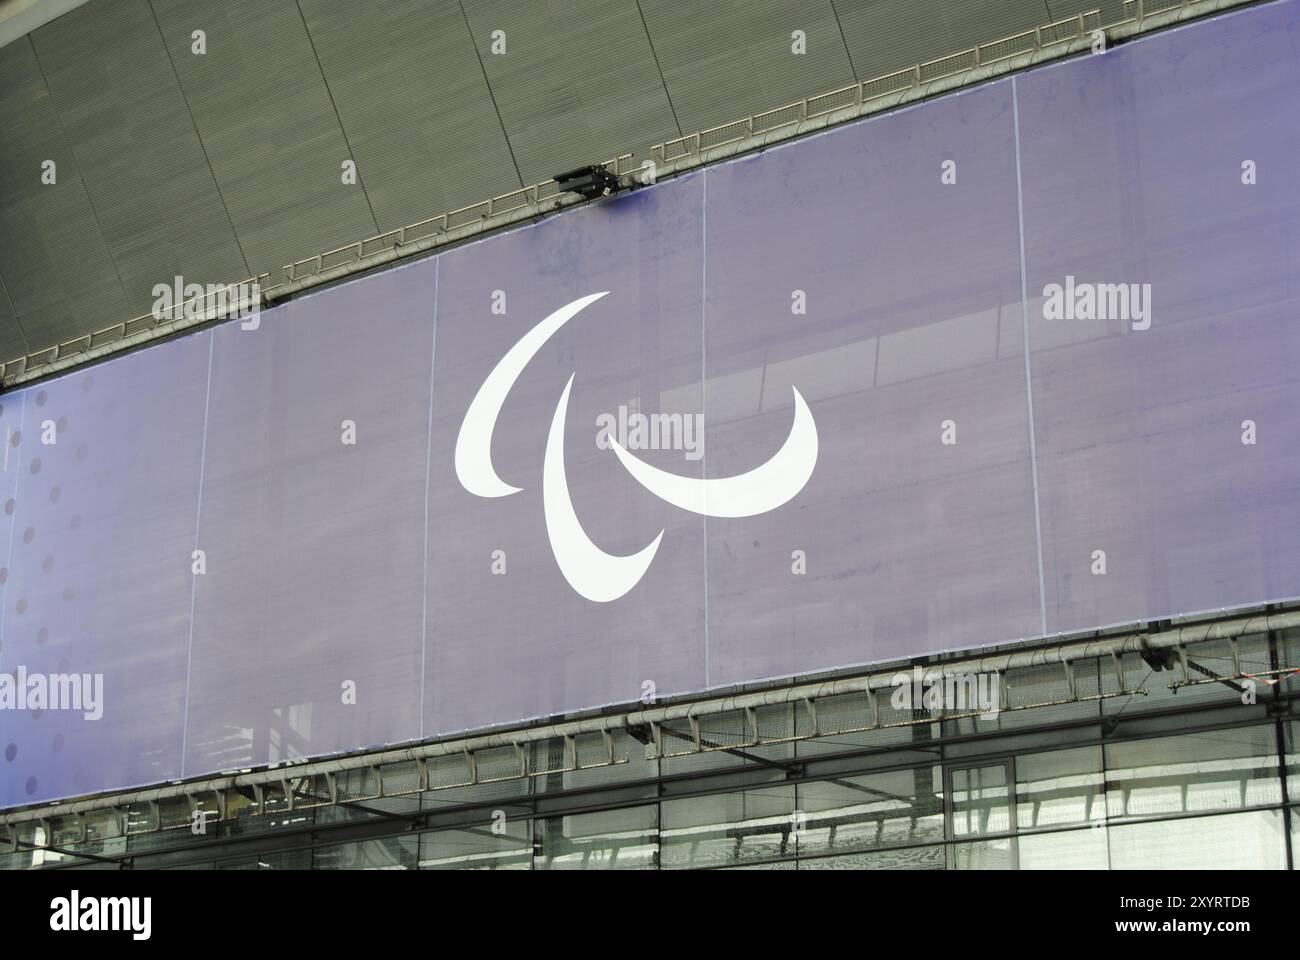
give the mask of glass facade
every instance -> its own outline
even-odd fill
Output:
[[[1074,701],[1061,665],[1009,675],[1010,708],[995,717],[902,715],[879,702],[880,727],[852,730],[852,704],[826,697],[814,721],[804,703],[778,704],[741,718],[725,713],[698,717],[699,729],[665,723],[658,740],[619,733],[607,745],[614,764],[564,770],[591,752],[580,740],[569,757],[558,740],[534,743],[522,777],[516,749],[484,751],[477,762],[478,783],[439,786],[433,763],[422,781],[414,762],[339,773],[332,798],[313,793],[306,777],[294,788],[294,810],[282,794],[230,799],[192,799],[186,807],[137,808],[28,822],[0,853],[2,867],[109,866],[233,869],[863,869],[1290,868],[1297,839],[1297,728],[1284,664],[1294,664],[1298,634],[1242,636],[1236,654],[1208,642],[1192,648],[1191,663],[1211,677],[1276,674],[1247,697],[1244,683],[1155,668],[1139,657],[1073,664]],[[211,821],[201,833],[193,829],[197,809]]]

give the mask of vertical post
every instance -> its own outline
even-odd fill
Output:
[[[1274,724],[1274,731],[1278,762],[1277,766],[1282,802],[1282,822],[1284,843],[1286,848],[1286,865],[1288,870],[1294,869],[1295,861],[1292,827],[1293,813],[1290,806],[1290,787],[1287,774],[1286,737],[1281,700],[1281,683],[1275,683],[1272,689],[1273,703],[1269,709],[1276,708]],[[1269,653],[1269,669],[1276,678],[1280,665],[1277,631],[1268,630],[1266,635]]]

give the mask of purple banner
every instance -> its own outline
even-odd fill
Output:
[[[1300,596],[1300,326],[1300,194],[1290,164],[1300,153],[1295,1],[1224,16],[836,129],[514,230],[0,397],[4,465],[0,475],[0,805],[9,806],[384,745],[798,674]]]

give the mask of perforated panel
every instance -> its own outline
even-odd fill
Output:
[[[255,273],[278,271],[290,260],[377,233],[377,225],[363,189],[365,170],[360,168],[357,184],[344,184],[342,163],[352,158],[297,4],[239,0],[216,7],[201,0],[179,0],[156,5],[163,35],[248,264]],[[207,53],[199,57],[191,52],[193,30],[207,31]]]
[[[0,326],[0,341],[9,345],[8,357],[91,330],[88,320],[127,315],[125,296],[111,256],[100,231],[75,158],[64,135],[30,40],[25,38],[0,49],[0,126],[0,246],[6,252],[0,263],[6,292],[21,326]],[[54,162],[55,184],[41,183],[46,160]]]
[[[474,44],[492,87],[493,97],[525,183],[537,182],[583,164],[597,162],[631,150],[645,155],[649,146],[679,134],[635,0],[555,0],[524,4],[506,0],[468,0],[464,4]]]
[[[387,3],[376,9],[367,4],[341,4],[316,0],[302,5],[329,86],[363,176],[364,186],[381,228],[387,230],[522,186],[459,6],[418,0]]]
[[[246,275],[248,271],[149,5],[90,4],[79,16],[60,18],[35,33],[34,40],[55,107],[94,208],[95,220],[107,241],[125,292],[131,317],[148,312],[154,300],[153,285],[181,275],[189,282],[223,283]]]
[[[855,76],[829,0],[792,5],[779,0],[726,0],[693,6],[688,17],[673,0],[641,0],[641,5],[683,133],[689,133],[853,83]],[[796,53],[794,31],[803,31],[804,53]]]
[[[201,0],[94,0],[0,49],[0,142],[7,180],[0,195],[0,235],[6,255],[0,271],[13,305],[0,296],[0,357],[7,359],[121,322],[148,309],[153,285],[183,274],[190,282],[219,283],[280,269],[287,263],[629,151],[644,157],[652,144],[827,91],[1077,12],[1077,0],[1010,0],[952,5],[933,0],[828,0],[794,5],[778,0],[728,0],[691,7],[651,0],[510,3],[493,0],[263,0],[218,4]],[[59,187],[39,184],[39,161],[59,161]],[[48,55],[53,98],[31,49],[32,41]],[[355,159],[359,182],[344,186],[340,164]],[[204,30],[208,53],[192,52],[195,30]],[[806,54],[792,53],[794,30],[804,31]],[[492,53],[495,30],[504,31],[506,54]],[[1115,18],[1120,0],[1097,0]]]

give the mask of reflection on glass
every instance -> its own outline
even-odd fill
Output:
[[[654,867],[657,847],[657,814],[654,805],[621,810],[615,810],[541,820],[536,823],[539,851],[534,863],[536,869],[583,869],[588,870],[645,869]]]
[[[1015,763],[1016,781],[1016,808],[1018,828],[1026,830],[1091,822],[1104,823],[1106,814],[1103,791],[1102,752],[1100,747],[1087,747],[1018,756]]]
[[[1104,870],[1109,868],[1109,844],[1108,831],[1099,820],[1092,828],[1067,830],[1059,832],[1017,836],[1018,869],[1075,869]]]
[[[1008,832],[1011,826],[1007,768],[1005,761],[992,765],[952,769],[950,775],[953,837],[979,836]]]
[[[796,856],[796,823],[795,789],[792,785],[725,794],[666,801],[662,804],[661,863],[665,868],[680,868],[729,865],[762,859]]]
[[[1111,868],[1116,869],[1286,869],[1286,850],[1281,811],[1254,811],[1213,817],[1199,817],[1113,826],[1109,829]]]
[[[953,869],[962,870],[1003,870],[1015,868],[1015,838],[1002,838],[991,840],[970,842],[952,845],[953,861]]]
[[[1279,803],[1281,798],[1276,739],[1271,724],[1250,727],[1117,743],[1106,745],[1107,806],[1110,819],[1235,808]]]
[[[417,861],[418,837],[403,836],[367,841],[361,841],[318,847],[313,852],[312,870],[394,870],[415,869]]]
[[[807,783],[798,786],[798,807],[803,816],[797,836],[797,850],[800,857],[873,848],[914,845],[943,840],[943,808],[940,767],[928,767]]]
[[[798,865],[799,870],[838,870],[842,869],[853,870],[903,869],[914,870],[945,870],[944,845],[937,844],[932,846],[857,853],[825,857],[815,857],[799,860]]]
[[[526,819],[503,819],[474,829],[452,830],[421,834],[419,850],[419,868],[431,870],[471,869],[476,870],[531,869],[532,847],[531,823]]]

